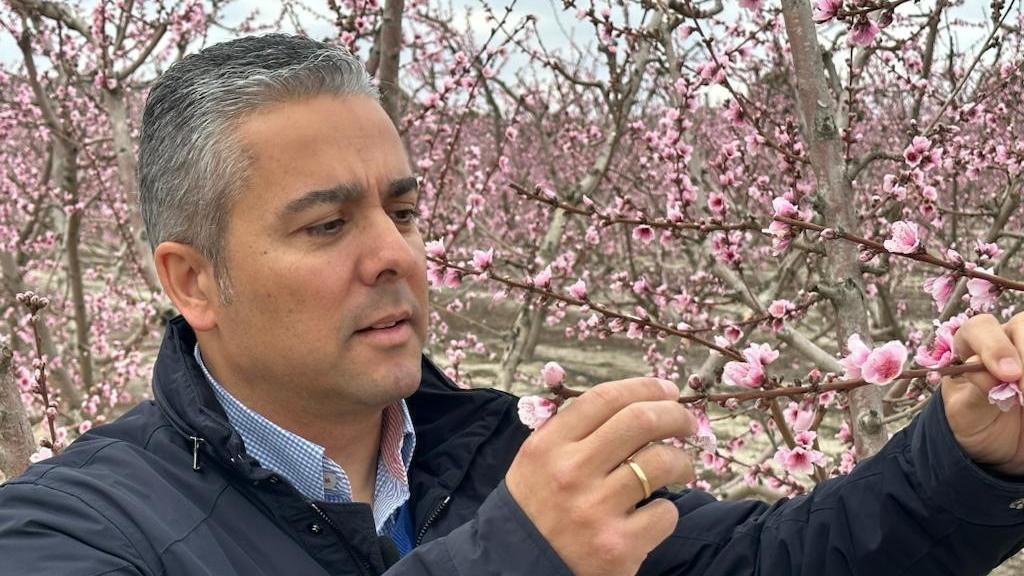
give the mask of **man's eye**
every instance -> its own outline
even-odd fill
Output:
[[[310,235],[320,237],[333,235],[340,231],[345,221],[340,219],[336,219],[306,228],[306,232]]]
[[[420,216],[420,211],[415,208],[407,209],[398,210],[393,212],[393,218],[396,223],[403,224],[407,224],[415,222]]]

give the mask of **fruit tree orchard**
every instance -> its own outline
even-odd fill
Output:
[[[556,336],[584,350],[607,338],[631,344],[653,375],[673,379],[702,421],[700,486],[725,496],[754,493],[771,498],[799,492],[873,453],[927,402],[941,374],[972,369],[956,360],[952,334],[971,314],[1013,315],[1024,291],[1024,189],[1024,13],[1019,2],[995,0],[981,8],[950,0],[791,0],[592,2],[565,0],[553,14],[537,15],[514,3],[474,5],[471,25],[444,3],[392,0],[260,3],[262,13],[229,2],[101,0],[75,3],[11,0],[0,12],[8,53],[0,70],[0,127],[4,135],[0,180],[0,343],[0,468],[7,476],[52,453],[145,395],[154,346],[170,311],[154,273],[136,205],[135,142],[147,87],[169,64],[212,42],[243,34],[285,30],[344,44],[363,57],[384,90],[384,104],[407,143],[422,186],[421,216],[434,302],[430,348],[452,377],[465,384],[539,389],[520,404],[523,420],[537,427],[577,388],[595,381],[569,382],[561,365],[527,370],[542,335]],[[497,366],[494,382],[469,378],[463,366],[474,358],[490,358]],[[1004,383],[989,396],[1002,407],[1023,401],[1018,383]]]

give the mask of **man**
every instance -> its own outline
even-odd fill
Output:
[[[41,463],[0,488],[0,573],[82,575],[301,574],[477,575],[763,574],[982,574],[1021,546],[1024,536],[1024,435],[1019,407],[1004,414],[987,402],[986,391],[999,380],[1021,379],[1024,314],[1002,327],[991,315],[973,318],[957,334],[962,356],[979,356],[989,372],[949,381],[916,421],[849,476],[826,482],[810,495],[769,506],[759,502],[718,502],[700,491],[649,494],[652,489],[693,479],[692,467],[683,453],[657,440],[694,432],[694,418],[675,401],[679,391],[670,383],[646,378],[599,384],[532,435],[517,422],[514,397],[492,390],[459,390],[420,354],[428,326],[424,247],[416,225],[417,187],[405,150],[364,71],[348,53],[307,39],[275,35],[217,44],[172,66],[154,86],[145,107],[140,148],[140,199],[161,283],[182,316],[171,320],[154,369],[154,400],[83,436],[58,457]]]

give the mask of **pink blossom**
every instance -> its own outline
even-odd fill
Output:
[[[847,343],[848,355],[839,361],[845,370],[844,380],[856,380],[861,378],[861,368],[869,356],[871,351],[863,342],[858,334],[852,334],[848,339]]]
[[[900,341],[891,341],[873,350],[861,368],[863,379],[870,383],[880,385],[887,384],[896,378],[902,371],[908,355],[906,347]]]
[[[1002,382],[991,389],[988,394],[989,403],[996,405],[1001,411],[1005,412],[1016,406],[1024,405],[1024,396],[1017,382]]]
[[[955,286],[956,280],[955,276],[951,274],[944,274],[939,276],[927,278],[923,285],[924,290],[930,294],[937,307],[940,311],[945,307],[952,293]]]
[[[986,311],[994,307],[999,295],[998,287],[993,284],[989,281],[981,278],[971,278],[967,283],[967,289],[970,296],[970,307],[975,310],[980,311]],[[977,270],[991,274],[991,270],[981,268]]]
[[[80,434],[84,434],[92,428],[92,424],[91,420],[83,420],[79,425],[78,430]]]
[[[870,19],[866,16],[861,16],[850,29],[849,42],[854,45],[867,46],[871,44],[879,32],[879,27]]]
[[[743,336],[743,332],[737,325],[731,324],[725,328],[724,335],[728,339],[730,343],[735,344]]]
[[[697,413],[698,427],[695,435],[694,443],[698,444],[706,453],[715,453],[717,446],[717,438],[710,426],[709,418],[703,413]]]
[[[587,288],[586,284],[583,279],[578,279],[574,284],[569,287],[569,292],[571,296],[577,299],[581,300],[585,300],[587,297]]]
[[[920,246],[920,242],[919,229],[917,223],[906,221],[898,221],[893,223],[891,230],[891,237],[883,242],[883,246],[890,252],[904,254],[912,254],[916,252]]]
[[[795,308],[794,304],[788,300],[784,299],[780,299],[772,302],[768,307],[768,313],[775,318],[782,318]]]
[[[776,452],[775,459],[784,469],[791,473],[812,474],[815,465],[824,465],[825,461],[825,457],[823,453],[815,450],[810,450],[802,446],[797,446],[792,449],[782,447]]]
[[[725,365],[722,378],[723,382],[729,385],[750,388],[757,388],[761,386],[765,376],[763,368],[778,358],[779,353],[771,349],[768,344],[751,344],[741,353],[747,362],[731,361]]]
[[[812,447],[817,436],[816,432],[809,430],[803,430],[794,435],[794,439],[797,444],[808,448]]]
[[[646,244],[651,242],[654,238],[654,230],[648,225],[640,225],[634,228],[632,235],[633,238]]]
[[[550,388],[555,388],[559,386],[564,382],[566,375],[565,370],[556,362],[552,361],[545,364],[541,370],[541,376],[546,386]]]
[[[494,250],[491,248],[486,251],[478,250],[474,250],[473,255],[473,264],[478,270],[483,271],[489,268],[492,263]]]
[[[996,243],[987,243],[979,239],[976,242],[976,246],[975,250],[979,257],[987,259],[992,259],[997,257],[1001,252],[1001,250]]]
[[[740,6],[749,10],[756,11],[761,9],[763,0],[740,0]]]
[[[534,430],[538,429],[546,423],[557,411],[557,405],[551,400],[537,396],[523,396],[518,403],[518,414],[521,422],[525,425]]]
[[[540,288],[544,288],[549,287],[552,276],[552,271],[550,265],[548,265],[540,272],[533,278],[533,282],[534,286]]]
[[[754,389],[760,387],[763,382],[764,376],[763,367],[758,363],[749,363],[745,362],[731,361],[726,364],[723,371],[722,381],[728,385]]]
[[[41,447],[28,457],[31,463],[36,463],[50,458],[54,455],[51,449],[45,447]]]
[[[783,412],[786,423],[790,425],[794,431],[800,432],[808,430],[815,420],[815,410],[811,407],[802,406],[796,402],[790,402]]]
[[[434,240],[426,243],[425,246],[425,250],[427,255],[434,258],[445,258],[446,250],[443,243],[443,240]]]
[[[813,10],[813,18],[815,22],[822,23],[826,22],[836,17],[838,13],[842,8],[843,0],[816,0]]]
[[[716,214],[720,214],[725,211],[726,204],[724,195],[718,192],[711,192],[708,197],[708,207],[711,212]]]
[[[798,210],[786,197],[775,197],[772,202],[774,215],[784,217],[795,219],[799,218],[800,215]]]
[[[931,145],[930,140],[922,136],[915,136],[912,140],[911,144],[904,150],[904,157],[905,161],[909,166],[914,167],[918,166],[923,158],[925,153]]]
[[[948,326],[942,325],[936,331],[936,335],[931,347],[923,346],[918,347],[915,357],[915,362],[924,367],[932,369],[936,369],[950,365],[956,357],[954,345],[954,335]]]

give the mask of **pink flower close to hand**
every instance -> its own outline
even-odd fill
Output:
[[[916,252],[920,246],[920,237],[918,225],[914,222],[902,221],[898,221],[893,223],[891,230],[891,237],[884,241],[883,245],[889,252],[903,254],[912,254]]]
[[[790,473],[809,474],[813,472],[815,465],[823,465],[825,462],[825,457],[823,453],[799,445],[791,449],[783,447],[776,452],[775,459],[780,465]]]
[[[900,374],[907,359],[908,352],[905,346],[899,341],[891,341],[873,350],[861,368],[862,376],[869,383],[880,385],[888,384]]]
[[[866,16],[861,16],[854,24],[851,28],[848,39],[852,45],[867,46],[871,44],[879,32],[879,27],[870,19]]]
[[[552,361],[545,364],[541,370],[541,375],[545,385],[549,388],[557,388],[564,382],[566,375],[565,370],[556,362]]]
[[[794,431],[799,432],[808,431],[815,419],[815,411],[813,407],[803,407],[796,402],[790,402],[783,412],[786,423],[790,425]]]
[[[945,307],[952,293],[955,286],[956,280],[955,276],[951,274],[944,274],[937,277],[931,277],[926,279],[923,285],[924,290],[929,293],[940,311]]]
[[[546,423],[557,411],[557,405],[551,400],[537,396],[523,396],[518,403],[518,414],[521,422],[529,428],[534,430],[538,429]]]
[[[971,278],[967,283],[967,289],[970,296],[970,307],[977,311],[986,311],[994,307],[999,295],[999,291],[997,287],[989,281],[981,278]],[[980,268],[977,270],[991,274],[991,270]]]
[[[934,341],[931,347],[923,346],[919,347],[915,356],[915,362],[923,367],[931,369],[941,368],[950,365],[956,357],[954,345],[954,333],[949,326],[943,325],[937,329]]]
[[[813,18],[815,22],[823,23],[835,18],[842,7],[843,0],[816,0],[813,10]]]
[[[712,454],[716,451],[717,445],[717,438],[711,428],[708,417],[703,413],[697,413],[698,425],[698,429],[693,440],[695,444],[699,445],[703,451]]]
[[[990,403],[996,405],[1001,411],[1006,412],[1016,406],[1024,406],[1024,397],[1018,383],[1014,382],[1003,382],[989,390],[988,397]]]

